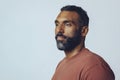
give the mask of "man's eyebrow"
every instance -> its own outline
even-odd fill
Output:
[[[65,23],[73,23],[74,25],[75,22],[71,20],[66,20],[62,22]]]
[[[71,20],[64,20],[63,23],[69,23],[69,22],[74,24],[75,22]],[[59,23],[59,21],[57,20],[55,20],[55,23]]]
[[[66,20],[64,21],[63,22],[63,23],[74,22],[70,20]]]
[[[55,23],[58,23],[58,20],[55,20]]]

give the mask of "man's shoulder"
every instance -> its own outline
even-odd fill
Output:
[[[90,63],[92,60],[92,64],[93,62],[98,63],[105,62],[105,60],[99,55],[89,50],[87,50],[85,54],[84,52],[83,55],[85,55],[85,57]]]
[[[95,65],[104,64],[108,66],[107,62],[99,55],[91,51],[86,48],[81,52],[80,51],[80,55],[78,57],[79,61],[83,63],[80,63],[86,66],[90,66],[90,67]]]
[[[82,74],[86,76],[83,77],[88,76],[88,78],[91,78],[92,76],[92,79],[94,75],[95,76],[97,77],[94,77],[95,80],[99,80],[97,79],[104,80],[114,80],[115,76],[114,78],[114,74],[107,62],[100,56],[98,54],[94,53],[87,49],[86,51],[85,49],[85,53],[83,53],[84,58],[83,61],[85,62],[81,63],[84,65],[82,71],[83,69]]]

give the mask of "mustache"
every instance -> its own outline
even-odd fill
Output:
[[[66,38],[68,37],[62,34],[63,33],[60,33],[56,34],[55,38],[56,40],[58,36],[65,38]]]

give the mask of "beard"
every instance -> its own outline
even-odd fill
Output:
[[[73,37],[69,37],[65,36],[61,33],[58,33],[55,38],[57,43],[57,48],[60,50],[69,51],[73,49],[78,45],[80,44],[81,40],[82,36],[81,38],[80,32],[76,32],[74,36]],[[64,41],[58,40],[57,39],[58,36],[60,36],[64,38]]]

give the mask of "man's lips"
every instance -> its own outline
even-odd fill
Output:
[[[57,40],[63,41],[65,38],[64,36],[57,36]]]
[[[61,33],[57,33],[59,34],[56,34],[55,38],[57,39],[55,40],[62,41],[67,38],[66,36]]]

